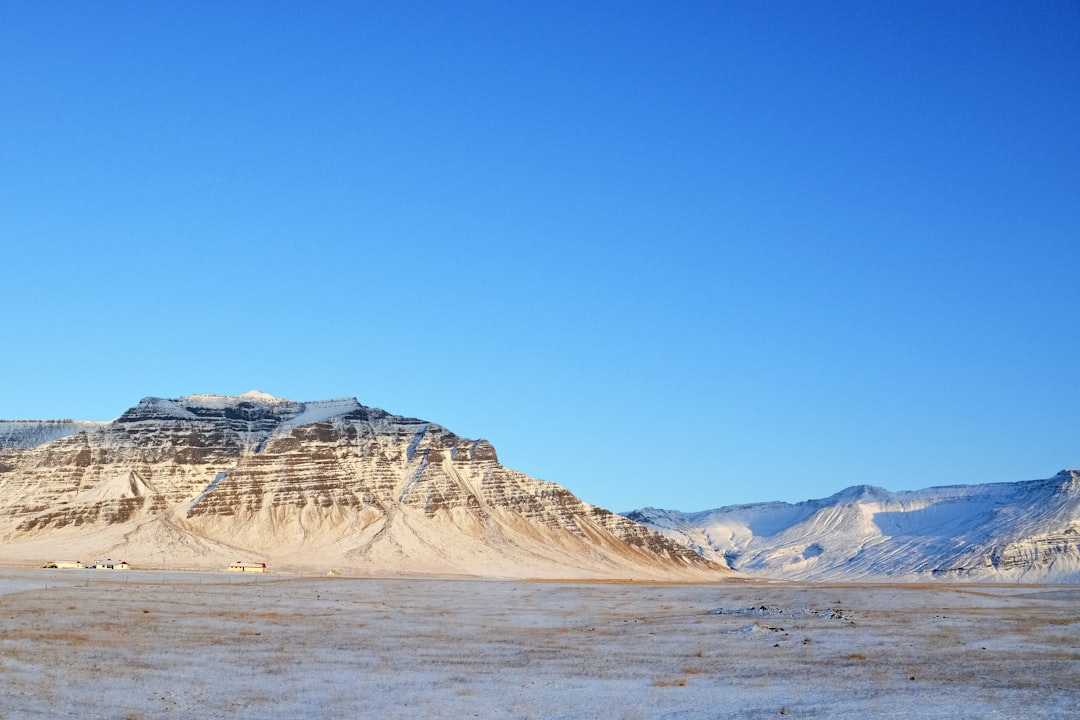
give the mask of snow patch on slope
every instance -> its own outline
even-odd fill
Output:
[[[295,428],[304,425],[328,421],[359,409],[363,406],[354,398],[342,398],[336,399],[301,403],[299,413],[294,417],[282,423],[277,430],[277,434],[286,434]]]
[[[145,397],[138,404],[121,415],[117,422],[122,423],[148,421],[175,420],[197,420],[199,416],[184,407],[176,400],[154,397]]]

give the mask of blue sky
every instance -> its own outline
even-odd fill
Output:
[[[620,511],[647,505],[693,510],[749,501],[821,497],[860,482],[894,489],[1037,478],[1080,465],[1080,52],[1080,6],[1073,2],[685,3],[4,3],[0,7],[0,238],[4,239],[0,417],[111,419],[143,397],[262,391],[303,401],[345,396],[494,442],[503,464],[567,486],[586,500]]]

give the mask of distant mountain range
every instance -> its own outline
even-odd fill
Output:
[[[731,574],[726,567],[621,516],[582,502],[563,487],[502,467],[490,442],[462,438],[438,425],[363,406],[354,399],[296,403],[254,391],[240,396],[195,395],[176,399],[146,398],[111,422],[41,421],[0,421],[0,563],[31,563],[111,557],[138,567],[223,568],[233,562],[266,562],[271,569],[378,574],[435,573],[514,577],[565,577],[711,580]]]
[[[436,573],[503,577],[620,578],[711,581],[734,576],[729,567],[748,576],[826,581],[962,579],[967,580],[1080,582],[1080,471],[1064,471],[1050,479],[895,492],[859,485],[820,500],[750,504],[693,513],[647,508],[620,516],[577,499],[568,489],[503,467],[489,442],[463,438],[436,424],[364,406],[352,398],[300,403],[253,391],[240,396],[194,395],[176,399],[146,398],[111,422],[0,420],[0,562],[22,564],[115,558],[139,567],[222,568],[236,561],[266,563],[273,569],[367,574]]]
[[[853,486],[825,499],[794,503],[773,502],[733,506],[693,513],[646,508],[625,515],[712,559],[724,562],[740,573],[771,578],[832,581],[901,579],[906,580],[951,579],[1032,582],[1080,582],[1080,471],[1066,470],[1048,479],[1010,483],[946,486],[898,493],[867,485]]]

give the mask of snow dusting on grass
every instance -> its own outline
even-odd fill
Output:
[[[774,717],[1077,718],[1080,642],[1075,631],[1079,593],[1018,586],[854,586],[733,582],[708,585],[505,581],[421,578],[377,579],[136,571],[0,570],[0,718],[292,718],[333,717],[428,718],[770,718]]]

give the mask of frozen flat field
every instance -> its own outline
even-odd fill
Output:
[[[0,718],[670,718],[1073,718],[1080,717],[1080,588],[1075,586],[831,585],[733,582],[713,585],[606,584],[409,578],[388,579],[136,571],[0,570]]]

